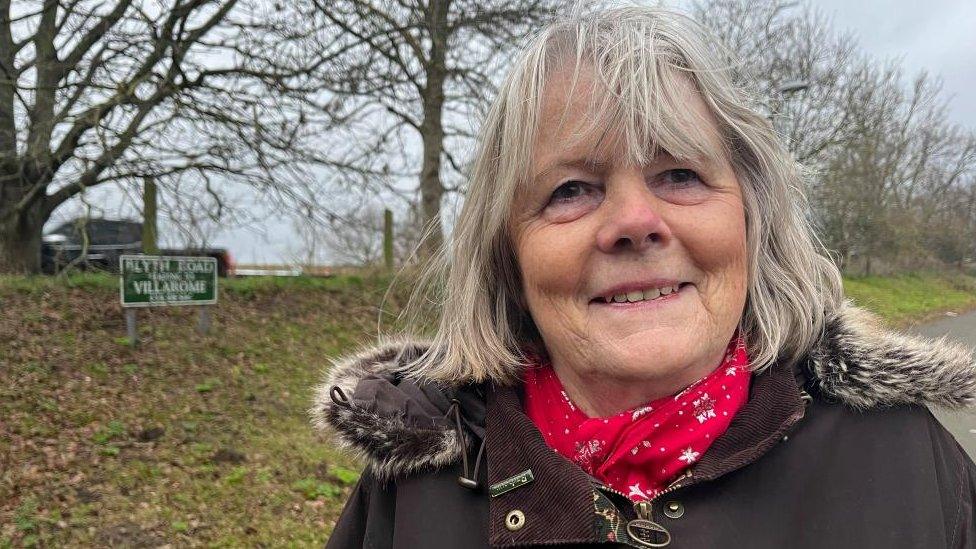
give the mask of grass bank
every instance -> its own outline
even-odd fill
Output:
[[[976,277],[961,275],[923,274],[900,275],[889,277],[845,277],[844,282],[845,294],[858,305],[875,312],[893,326],[902,326],[915,322],[922,322],[946,312],[960,313],[976,308]]]
[[[387,280],[378,277],[260,278],[221,281],[220,303],[213,311],[213,331],[204,337],[195,333],[195,311],[189,308],[140,310],[140,347],[128,346],[115,277],[85,274],[66,278],[0,276],[0,548],[28,546],[67,547],[113,546],[312,547],[322,546],[358,473],[359,464],[309,428],[306,416],[311,390],[332,357],[374,337],[379,304],[383,301]],[[918,276],[845,279],[848,295],[896,324],[949,309],[960,310],[976,306],[976,280]],[[386,304],[390,311],[399,307],[398,295],[390,295]]]
[[[114,277],[83,274],[69,279],[0,277],[0,492],[0,547],[102,547],[107,546],[322,547],[348,492],[358,477],[359,464],[310,429],[307,418],[311,389],[327,366],[327,358],[372,338],[385,281],[358,277],[229,280],[222,284],[219,305],[213,309],[213,331],[204,337],[195,333],[195,312],[190,308],[140,310],[140,347],[129,347]]]

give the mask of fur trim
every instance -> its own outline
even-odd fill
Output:
[[[905,404],[927,404],[948,408],[976,407],[976,361],[971,351],[944,338],[934,340],[897,333],[884,328],[876,317],[847,303],[839,313],[828,319],[825,334],[818,346],[811,350],[807,367],[822,392],[858,409]]]
[[[976,407],[976,362],[970,351],[945,339],[932,340],[900,334],[883,328],[875,317],[847,303],[827,321],[823,337],[809,353],[805,366],[811,384],[823,395],[859,409],[906,404],[926,404],[950,408]],[[340,445],[354,450],[366,458],[376,476],[382,480],[444,466],[457,461],[466,448],[463,438],[451,422],[439,417],[426,417],[423,425],[409,421],[405,411],[381,413],[368,401],[354,402],[357,385],[365,378],[386,378],[402,384],[413,384],[400,378],[402,366],[422,355],[430,346],[426,341],[400,338],[385,340],[377,346],[335,361],[324,382],[315,389],[314,406],[310,411],[316,428],[335,430]],[[350,400],[351,407],[337,404],[331,398],[332,387],[338,387]],[[399,387],[390,382],[393,392]]]
[[[425,425],[411,424],[405,413],[383,414],[368,406],[361,406],[354,402],[354,392],[359,382],[368,376],[395,375],[398,366],[420,356],[429,346],[426,342],[401,339],[387,339],[378,345],[334,362],[324,382],[314,388],[313,407],[309,410],[314,426],[323,431],[335,430],[339,446],[353,450],[368,461],[375,476],[382,481],[398,475],[407,475],[427,469],[440,467],[454,462],[464,449],[464,443],[457,430],[447,421],[437,422],[432,419]],[[332,400],[333,387],[339,388],[348,400],[348,406]]]

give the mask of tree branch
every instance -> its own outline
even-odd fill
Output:
[[[79,41],[72,50],[72,51],[63,57],[58,76],[58,80],[63,79],[70,71],[74,70],[77,65],[81,60],[103,36],[110,29],[121,19],[130,5],[132,0],[120,0],[113,10],[101,18],[98,23],[91,28]]]

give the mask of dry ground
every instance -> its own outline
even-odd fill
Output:
[[[141,346],[129,348],[114,278],[85,276],[67,282],[49,279],[0,279],[0,547],[18,546],[275,546],[322,546],[360,467],[311,431],[307,418],[311,385],[318,380],[330,356],[368,338],[375,324],[381,285],[351,277],[328,279],[233,281],[223,287],[209,336],[195,334],[195,311],[189,308],[140,310]]]

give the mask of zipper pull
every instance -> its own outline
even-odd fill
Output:
[[[653,521],[653,503],[650,501],[642,501],[634,503],[634,508],[638,518],[628,522],[626,527],[627,533],[633,543],[640,547],[648,547],[655,548],[664,547],[670,544],[671,536],[668,530],[661,525]]]
[[[634,507],[638,518],[644,520],[653,521],[653,504],[649,501],[634,502]]]

